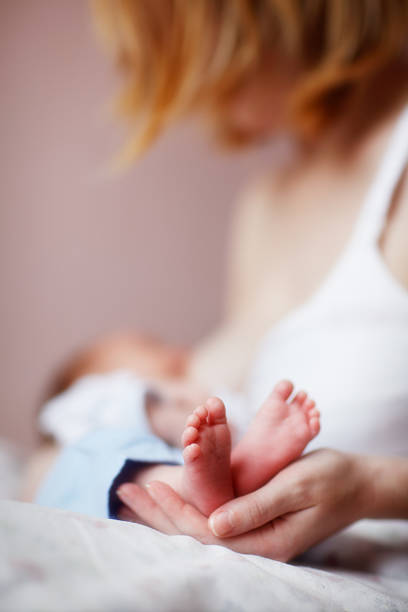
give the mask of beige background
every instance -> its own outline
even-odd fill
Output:
[[[265,149],[236,157],[218,154],[196,126],[180,126],[164,138],[146,157],[120,179],[109,178],[104,169],[123,136],[123,128],[109,116],[105,105],[115,91],[115,76],[92,31],[86,2],[67,0],[2,0],[0,7],[0,92],[1,103],[0,226],[0,284],[1,397],[0,434],[30,447],[34,441],[33,412],[54,369],[73,350],[101,333],[118,328],[139,328],[157,332],[169,340],[193,344],[215,324],[221,315],[227,230],[237,193],[249,175],[267,163],[271,152]]]

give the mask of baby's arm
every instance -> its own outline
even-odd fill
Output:
[[[166,380],[150,380],[151,387],[155,392],[148,394],[146,405],[146,411],[150,426],[154,434],[161,438],[169,444],[173,446],[180,447],[180,440],[185,424],[187,418],[197,406],[204,403],[210,393],[191,383],[186,379],[168,379]]]

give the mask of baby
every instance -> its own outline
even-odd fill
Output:
[[[172,486],[184,499],[197,507],[204,515],[209,516],[214,510],[234,497],[247,494],[262,486],[288,464],[299,457],[310,440],[316,436],[320,428],[319,415],[314,402],[302,390],[289,402],[293,390],[293,385],[287,381],[281,381],[275,387],[258,412],[247,432],[231,452],[231,438],[224,404],[219,398],[213,397],[194,410],[188,418],[182,436],[184,466],[157,465],[143,469],[136,475],[134,482],[142,486],[153,480],[161,480]]]
[[[289,463],[299,457],[308,443],[319,431],[319,414],[313,401],[301,390],[292,399],[293,385],[287,381],[279,382],[262,406],[242,439],[231,449],[231,432],[227,422],[225,404],[216,397],[205,400],[208,395],[183,378],[183,361],[187,358],[180,349],[174,349],[145,336],[123,335],[109,338],[94,345],[75,357],[62,371],[56,380],[53,394],[62,392],[85,375],[107,373],[119,368],[130,370],[149,383],[158,393],[146,397],[146,412],[153,434],[171,446],[180,446],[180,432],[183,451],[184,465],[172,465],[155,462],[146,467],[154,457],[143,457],[128,478],[142,486],[153,480],[161,480],[173,487],[185,500],[193,504],[207,516],[218,507],[234,497],[250,493],[264,484]],[[130,428],[128,435],[137,437],[141,433]],[[92,401],[98,411],[100,393]],[[119,409],[115,399],[110,407],[114,413]],[[60,483],[66,477],[65,473],[55,481]],[[91,450],[104,454],[105,448]],[[100,444],[110,444],[110,437]]]

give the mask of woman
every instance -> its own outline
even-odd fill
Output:
[[[163,483],[151,483],[148,492],[134,484],[123,484],[117,492],[127,509],[122,511],[122,518],[139,518],[164,532],[189,534],[205,542],[221,543],[241,551],[287,560],[361,517],[408,518],[408,379],[405,374],[408,357],[408,248],[403,227],[408,217],[408,186],[403,180],[408,158],[408,55],[407,51],[408,1],[375,0],[330,0],[306,1],[207,0],[159,2],[97,0],[93,3],[103,31],[127,79],[120,106],[130,117],[144,117],[143,127],[125,150],[125,161],[142,151],[171,122],[189,112],[198,110],[210,118],[220,141],[239,146],[284,135],[289,153],[280,165],[249,188],[238,211],[234,233],[228,315],[223,327],[193,353],[186,372],[190,379],[211,387],[222,384],[248,393],[250,406],[257,407],[276,379],[289,376],[312,391],[322,412],[322,433],[313,452],[292,463],[259,490],[226,504],[207,519]]]

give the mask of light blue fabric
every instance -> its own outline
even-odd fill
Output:
[[[130,478],[132,473],[145,464],[154,463],[183,464],[181,450],[169,446],[162,440],[149,433],[138,434],[128,428],[107,428],[93,431],[74,444],[63,449],[53,467],[43,483],[36,497],[37,504],[74,511],[104,518],[109,517],[114,518],[119,504],[114,491],[120,483]]]

